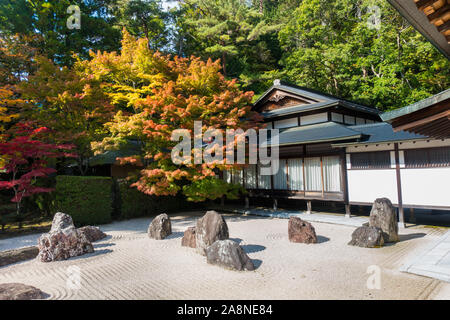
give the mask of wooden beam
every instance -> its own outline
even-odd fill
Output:
[[[437,27],[438,31],[442,33],[443,33],[448,30],[450,30],[450,20],[447,20],[446,22],[438,26]]]
[[[432,22],[433,24],[433,20],[437,19],[441,19],[442,17],[446,12],[450,10],[450,4],[446,3],[448,4],[446,4],[434,12],[430,14],[427,16],[431,23]]]
[[[395,131],[403,130],[407,130],[410,128],[419,126],[441,118],[446,118],[450,117],[450,110],[447,110],[424,118],[400,125],[395,127]]]
[[[418,9],[422,11],[427,7],[428,7],[434,4],[438,0],[418,0],[420,1],[416,1],[416,3],[415,3]]]

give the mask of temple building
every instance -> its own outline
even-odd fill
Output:
[[[337,202],[345,204],[346,215],[350,216],[350,205],[371,205],[376,198],[388,197],[399,210],[400,223],[404,222],[403,208],[416,208],[450,210],[450,138],[438,136],[434,137],[420,132],[400,130],[394,130],[391,124],[382,120],[383,116],[379,110],[312,90],[275,80],[273,85],[255,103],[253,108],[262,115],[269,128],[279,129],[279,170],[272,175],[260,175],[260,165],[250,165],[243,170],[223,174],[227,181],[242,184],[249,192],[248,197],[264,197],[273,199],[275,203],[284,199],[298,199],[307,201],[307,210],[311,211],[313,201]],[[449,92],[440,97],[439,103],[449,103]],[[267,146],[274,146],[269,137]],[[414,110],[418,108],[412,106],[407,110]]]

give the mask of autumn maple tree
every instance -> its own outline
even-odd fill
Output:
[[[45,136],[49,130],[45,127],[39,127],[35,128],[31,123],[17,123],[10,131],[5,142],[0,142],[0,154],[5,157],[6,161],[1,168],[7,173],[3,175],[7,180],[0,180],[0,189],[11,189],[14,193],[14,197],[10,200],[16,204],[16,214],[20,215],[21,204],[23,199],[37,193],[44,193],[52,191],[53,189],[36,185],[38,178],[48,177],[51,174],[56,172],[56,170],[48,166],[48,160],[54,158],[74,157],[72,152],[73,146],[69,145],[46,143]]]
[[[100,142],[92,144],[98,152],[120,148],[130,140],[137,141],[142,149],[140,153],[120,160],[122,164],[139,164],[143,167],[132,186],[149,195],[175,195],[181,192],[190,200],[195,201],[218,198],[224,195],[231,197],[236,196],[238,188],[217,178],[218,171],[234,167],[220,163],[210,163],[177,165],[172,162],[171,151],[177,142],[171,141],[171,133],[177,129],[187,129],[193,137],[194,121],[202,121],[203,129],[240,129],[257,128],[261,117],[251,110],[251,102],[254,92],[244,92],[240,90],[235,80],[227,80],[221,73],[221,64],[219,60],[215,61],[209,60],[205,62],[195,57],[185,58],[173,57],[149,50],[146,39],[135,39],[124,30],[121,53],[102,53],[92,54],[92,58],[86,65],[88,73],[104,83],[103,87],[108,94],[117,111],[112,121],[105,124],[110,134]]]
[[[40,56],[36,57],[36,71],[19,85],[21,96],[29,102],[22,108],[22,112],[25,117],[50,129],[49,134],[54,142],[59,144],[72,143],[78,156],[74,159],[81,175],[86,174],[89,164],[89,158],[92,157],[91,142],[102,139],[106,133],[103,124],[111,119],[114,110],[100,82],[91,75],[85,73],[82,60],[78,60],[72,68],[60,67],[45,57]]]

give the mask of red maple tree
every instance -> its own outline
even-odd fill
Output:
[[[74,157],[77,156],[69,151],[73,149],[73,145],[61,144],[56,144],[45,142],[45,135],[49,130],[45,127],[34,128],[32,123],[18,123],[12,128],[11,132],[7,138],[0,142],[0,158],[2,158],[3,166],[1,169],[5,171],[7,180],[0,180],[0,189],[12,189],[14,193],[14,197],[10,200],[16,203],[16,212],[19,216],[22,199],[38,193],[50,192],[54,189],[36,185],[37,178],[43,177],[47,177],[51,174],[56,172],[55,168],[48,167],[48,160],[52,158]]]

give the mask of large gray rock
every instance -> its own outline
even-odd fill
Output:
[[[192,248],[196,248],[196,234],[195,227],[188,227],[184,233],[183,237],[182,238],[182,246],[190,247]]]
[[[91,242],[94,242],[102,239],[106,237],[106,235],[105,233],[101,231],[99,227],[91,226],[85,226],[78,229],[81,233],[85,235],[87,239]]]
[[[288,224],[288,235],[289,241],[299,243],[304,243],[308,244],[313,243],[317,243],[317,238],[314,227],[313,228],[312,224],[297,217],[290,217]]]
[[[370,213],[369,226],[380,228],[382,231],[385,244],[386,243],[391,242],[395,242],[399,241],[398,230],[398,224],[396,210],[393,206],[390,200],[386,198],[379,198],[375,200]]]
[[[5,283],[0,285],[0,300],[23,300],[44,299],[47,295],[40,290],[32,286],[27,285],[19,283]]]
[[[254,270],[254,266],[251,260],[239,244],[231,240],[219,240],[210,245],[206,250],[207,263],[221,266],[229,269],[241,271],[246,270]]]
[[[369,248],[383,247],[384,242],[381,228],[366,226],[361,226],[355,230],[352,234],[352,240],[347,244],[350,245]]]
[[[215,211],[207,211],[205,215],[201,218],[197,220],[196,229],[196,248],[198,253],[205,255],[205,251],[207,247],[208,247],[218,240],[224,240],[229,238],[229,234],[227,225],[224,218],[220,214]]]
[[[38,246],[39,252],[37,259],[43,262],[58,261],[85,254],[94,252],[93,246],[86,236],[73,226],[72,218],[68,215],[60,212],[55,215],[50,232],[41,235],[38,241]]]
[[[160,240],[161,240],[172,234],[171,223],[170,219],[167,214],[164,213],[159,215],[154,218],[149,226],[148,231],[148,236],[153,239]]]

